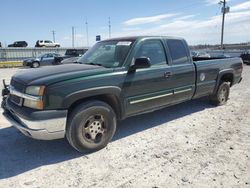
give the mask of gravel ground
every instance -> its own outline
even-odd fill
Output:
[[[206,99],[200,99],[178,105],[155,112],[130,118],[120,123],[116,134],[112,142],[103,150],[90,154],[79,154],[70,147],[66,140],[46,141],[37,141],[24,136],[14,128],[0,115],[0,187],[119,187],[244,187],[250,187],[250,86],[250,66],[245,66],[242,82],[231,89],[230,99],[225,106],[215,107],[211,106]],[[9,79],[15,72],[24,70],[16,69],[0,69],[0,79],[4,78]]]

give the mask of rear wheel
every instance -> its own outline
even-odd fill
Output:
[[[210,96],[210,102],[215,105],[217,106],[226,104],[227,101],[229,97],[230,89],[230,83],[228,82],[221,82],[221,84],[219,86],[217,91],[214,95]]]
[[[112,138],[115,132],[116,128],[116,116],[112,108],[107,104],[103,102],[99,101],[90,101],[80,105],[73,110],[69,116],[67,125],[66,136],[70,144],[77,150],[81,152],[85,151],[89,151],[89,152],[98,150],[104,148]]]
[[[39,62],[36,61],[32,63],[31,67],[34,68],[38,68],[40,66]]]

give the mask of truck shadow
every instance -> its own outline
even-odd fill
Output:
[[[12,127],[0,129],[0,179],[9,178],[23,173],[33,169],[38,168],[45,165],[55,164],[61,162],[80,157],[84,157],[88,154],[83,154],[79,153],[72,148],[65,139],[58,140],[52,141],[40,141],[31,139],[26,137],[22,135],[19,131]],[[200,111],[214,107],[207,103],[203,98],[198,100],[192,101],[181,104],[150,113],[129,118],[121,122],[118,127],[115,135],[112,141],[113,142],[136,133],[161,125],[162,123],[166,123],[178,118]]]
[[[206,98],[203,98],[191,101],[190,101],[176,105],[165,108],[160,110],[145,114],[139,115],[140,116],[131,117],[121,122],[118,126],[116,133],[113,138],[113,141],[118,140],[120,139],[131,135],[160,125],[185,116],[197,112],[210,108],[213,108],[214,106],[208,103],[208,99]]]

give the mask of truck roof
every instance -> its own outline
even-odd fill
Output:
[[[104,40],[102,41],[107,41],[118,40],[122,41],[120,40],[124,41],[122,40],[126,41],[126,40],[130,41],[134,41],[139,39],[148,38],[160,38],[169,39],[173,39],[184,40],[183,38],[170,36],[129,36],[127,37],[122,37],[112,38]]]

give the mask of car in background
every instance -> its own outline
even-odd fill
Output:
[[[240,57],[241,57],[244,64],[250,65],[250,51],[246,51],[248,52],[242,53]]]
[[[35,47],[60,47],[60,44],[58,43],[56,43],[50,40],[37,40]]]
[[[86,53],[87,49],[67,49],[64,56],[65,58],[69,57],[67,58],[72,57],[77,57],[81,56]]]
[[[231,56],[227,54],[220,54],[212,57],[216,58],[230,58]]]
[[[67,49],[64,56],[63,55],[63,60],[60,62],[63,64],[77,63],[78,59],[84,54],[86,53],[88,49]]]
[[[80,56],[76,57],[72,57],[64,59],[61,61],[61,64],[67,64],[78,63],[78,60],[82,57]]]
[[[12,44],[9,44],[8,47],[27,47],[28,45],[29,44],[25,41],[16,41]]]
[[[191,51],[191,56],[194,57],[208,58],[209,58],[212,56],[206,52],[202,51]]]
[[[45,53],[47,54],[43,54],[38,56],[34,58],[30,58],[23,60],[23,66],[30,66],[32,68],[37,68],[41,66],[50,65],[56,65],[61,64],[62,56],[60,54],[54,53]]]

